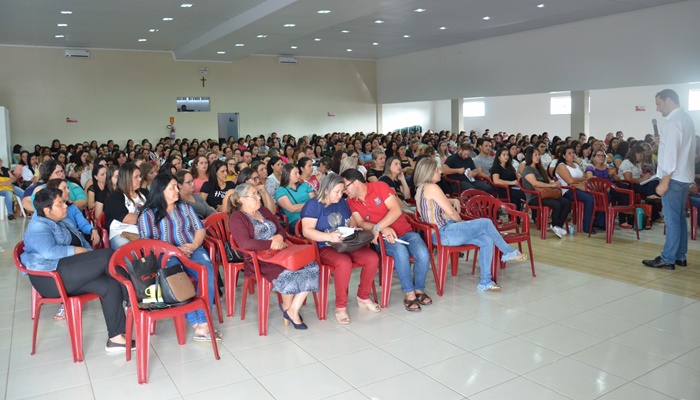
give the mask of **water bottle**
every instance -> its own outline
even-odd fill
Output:
[[[572,237],[574,235],[575,231],[575,226],[571,224],[569,226],[569,233]]]

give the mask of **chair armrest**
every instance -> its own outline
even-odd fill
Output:
[[[613,184],[612,186],[611,184],[611,190],[614,190],[619,193],[628,195],[629,200],[629,204],[632,205],[634,204],[634,198],[635,194],[633,190],[620,188]]]

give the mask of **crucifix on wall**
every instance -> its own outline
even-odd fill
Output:
[[[202,81],[202,86],[205,87],[206,78],[204,77],[203,76],[200,80]]]
[[[200,66],[199,71],[201,77],[200,81],[202,82],[202,87],[205,87],[205,82],[207,81],[206,76],[208,76],[208,67],[201,67]]]

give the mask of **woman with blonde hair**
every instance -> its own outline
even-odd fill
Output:
[[[440,235],[442,245],[449,246],[459,246],[471,244],[479,246],[480,281],[477,287],[478,291],[498,291],[502,289],[492,280],[491,266],[495,245],[502,253],[501,261],[508,261],[512,260],[523,261],[528,257],[510,246],[504,241],[502,236],[496,229],[492,221],[486,218],[481,218],[469,221],[462,221],[459,212],[459,201],[455,199],[448,199],[437,184],[440,179],[442,173],[436,160],[432,158],[423,158],[417,163],[414,173],[414,179],[417,189],[416,197],[417,201],[417,210],[421,219],[426,222],[437,225]],[[435,241],[437,236],[433,233],[431,240]]]
[[[372,153],[373,167],[367,171],[366,177],[368,182],[377,182],[382,175],[383,175],[386,161],[386,156],[383,150],[374,150]]]

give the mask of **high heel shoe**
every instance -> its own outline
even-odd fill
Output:
[[[285,320],[284,323],[285,326],[288,326],[288,322],[291,322],[295,329],[300,330],[305,330],[309,328],[303,323],[303,320],[300,324],[296,324],[291,318],[288,314],[287,311],[283,311],[283,316]]]
[[[282,303],[278,303],[278,304],[280,311],[284,312],[283,306]],[[299,316],[299,318],[303,324],[303,318],[300,313]],[[286,324],[285,326],[287,326]]]
[[[380,306],[369,299],[367,301],[363,300],[358,297],[356,297],[358,307],[362,309],[366,309],[372,312],[380,312],[381,309]]]

